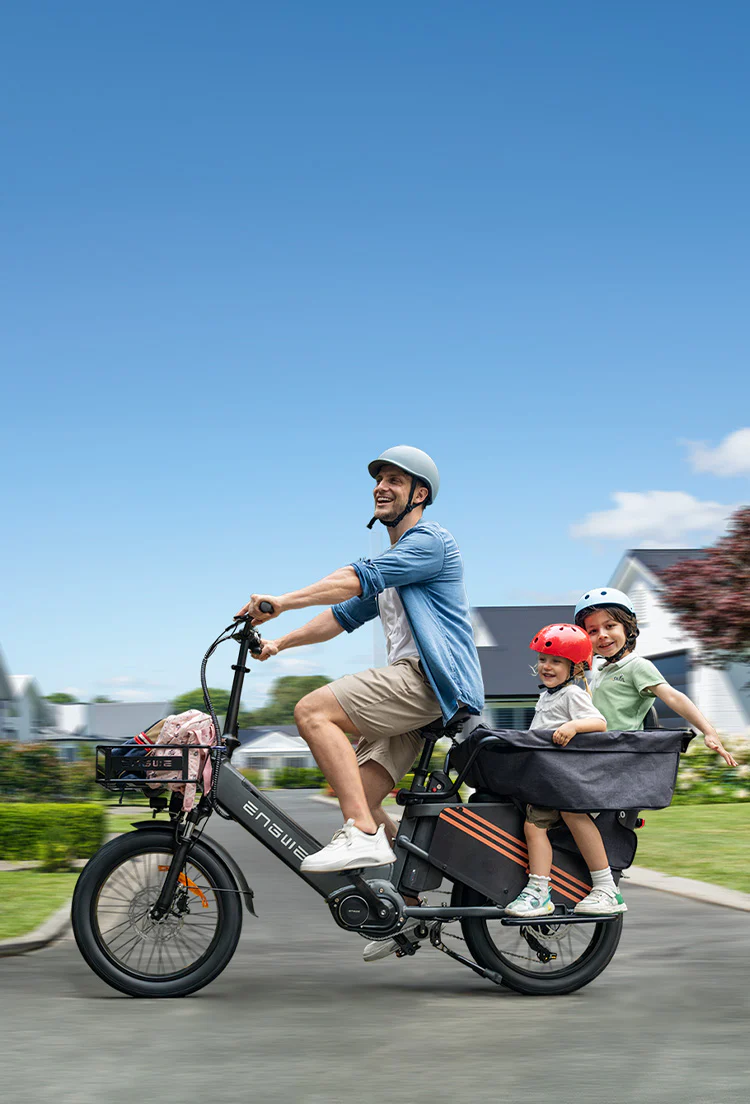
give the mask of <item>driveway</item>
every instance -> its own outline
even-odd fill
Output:
[[[358,1101],[494,1101],[527,1104],[548,1101],[617,1104],[745,1104],[749,1095],[750,926],[748,914],[626,886],[629,911],[620,948],[611,966],[592,984],[570,997],[531,999],[495,987],[428,947],[412,958],[363,964],[363,939],[337,930],[322,900],[238,827],[213,818],[210,832],[235,852],[256,894],[257,920],[245,913],[242,939],[232,964],[212,985],[184,1001],[137,1001],[112,991],[86,968],[71,938],[37,954],[0,960],[1,1073],[4,1099],[39,1104],[124,1104],[142,1100],[321,1104]],[[278,797],[288,812],[323,841],[341,821],[334,809],[289,792]]]

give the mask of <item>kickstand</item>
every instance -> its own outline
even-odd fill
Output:
[[[496,972],[486,969],[480,966],[471,960],[461,955],[447,947],[440,938],[442,925],[438,922],[430,929],[430,941],[432,946],[446,954],[453,959],[464,965],[480,976],[498,985],[502,985],[502,976]]]

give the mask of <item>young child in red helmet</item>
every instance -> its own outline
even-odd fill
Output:
[[[564,821],[574,838],[592,878],[592,892],[575,906],[575,913],[590,915],[610,915],[625,912],[627,907],[614,882],[603,842],[594,820],[588,813],[573,813],[527,805],[524,829],[529,855],[529,879],[524,889],[506,908],[506,914],[522,917],[537,917],[551,914],[555,909],[549,893],[552,858],[552,848],[547,835],[549,829]],[[531,641],[530,648],[539,654],[536,670],[544,688],[536,707],[531,729],[553,730],[552,740],[563,747],[579,732],[607,731],[607,721],[593,703],[585,679],[585,670],[592,664],[592,644],[586,632],[574,624],[555,624],[543,628]],[[578,678],[583,681],[586,689],[577,684]]]

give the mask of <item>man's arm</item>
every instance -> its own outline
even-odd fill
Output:
[[[663,683],[647,688],[653,695],[657,696],[675,712],[703,733],[706,746],[720,755],[729,766],[736,767],[737,763],[733,756],[725,749],[715,729],[687,696],[667,683]]]
[[[343,626],[339,624],[329,608],[318,615],[306,624],[275,640],[262,640],[262,652],[251,657],[256,660],[264,661],[284,650],[295,647],[327,641],[344,632]]]
[[[361,583],[353,567],[347,566],[337,570],[321,580],[303,589],[277,596],[265,594],[254,594],[246,605],[235,616],[247,616],[251,618],[254,625],[263,623],[286,611],[320,605],[332,605],[337,604],[362,593]],[[260,610],[260,602],[269,602],[273,608],[273,613],[265,613]],[[316,618],[308,624],[315,624]]]

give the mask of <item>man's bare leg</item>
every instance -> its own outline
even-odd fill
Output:
[[[335,791],[345,820],[352,819],[356,827],[367,833],[375,833],[378,825],[370,811],[354,750],[346,734],[360,735],[329,687],[321,687],[302,698],[295,708],[294,718],[300,734],[307,743],[319,767]]]
[[[398,830],[398,826],[388,815],[382,807],[382,800],[394,789],[394,781],[386,769],[380,764],[370,759],[360,767],[360,772],[365,795],[368,802],[373,819],[378,825],[383,824],[388,841],[392,846]],[[418,898],[404,896],[405,902],[410,905],[420,905]]]

